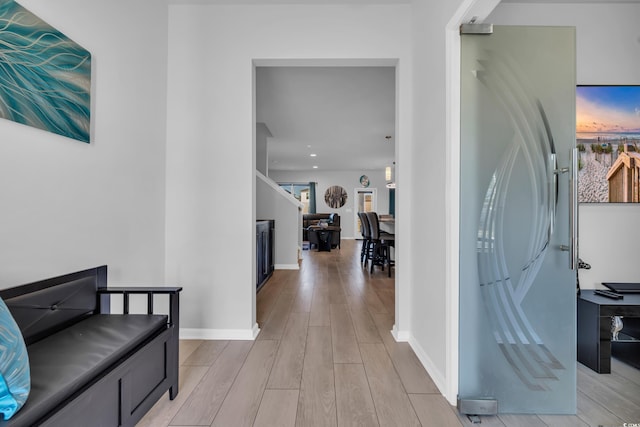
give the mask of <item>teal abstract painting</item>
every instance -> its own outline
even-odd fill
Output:
[[[86,50],[13,0],[0,0],[0,117],[85,142],[90,142],[90,99],[91,77],[91,54]]]

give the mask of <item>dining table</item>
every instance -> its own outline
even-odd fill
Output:
[[[379,224],[380,230],[391,234],[395,234],[395,218],[393,217],[389,217],[381,215],[380,214],[379,220]]]

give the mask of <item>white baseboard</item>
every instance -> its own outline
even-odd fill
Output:
[[[191,328],[180,328],[180,339],[190,339],[213,340],[254,340],[257,336],[260,330],[256,323],[252,329],[213,329]]]
[[[420,361],[432,379],[442,395],[446,398],[445,390],[447,389],[446,386],[445,376],[435,365],[427,355],[427,354],[424,350],[415,339],[413,336],[410,336],[408,340],[409,344]]]
[[[395,324],[390,332],[396,341],[397,342],[408,342],[421,363],[432,379],[442,395],[446,397],[444,390],[446,390],[446,384],[445,377],[440,370],[437,369],[435,365],[427,355],[427,354],[415,339],[410,331],[402,330],[398,330]]]
[[[392,327],[391,333],[394,338],[397,342],[408,342],[410,339],[411,335],[409,331],[399,331],[394,323],[393,329]]]
[[[299,270],[299,265],[297,264],[275,264],[274,267],[277,270]]]

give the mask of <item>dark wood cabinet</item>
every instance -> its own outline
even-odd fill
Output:
[[[595,294],[593,290],[583,290],[578,300],[577,317],[577,356],[579,362],[599,373],[611,373],[611,355],[636,367],[640,366],[640,294],[625,294],[623,299],[611,299]],[[612,340],[612,316],[621,316],[624,326],[619,335],[618,340]]]
[[[274,270],[274,242],[275,220],[258,220],[256,223],[256,289],[259,290],[269,278],[272,274]]]

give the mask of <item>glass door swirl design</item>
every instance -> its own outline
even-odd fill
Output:
[[[508,117],[514,131],[512,141],[504,151],[487,187],[481,211],[477,237],[478,278],[483,302],[494,338],[502,353],[517,376],[530,390],[547,390],[550,382],[558,379],[555,371],[565,369],[536,332],[522,306],[523,300],[531,289],[549,248],[556,213],[557,189],[554,141],[543,105],[534,95],[518,66],[495,51],[485,51],[486,59],[479,59],[474,75],[489,91]],[[504,224],[509,212],[509,204],[506,200],[513,176],[516,171],[525,180],[532,198],[531,202],[532,210],[529,223],[521,225],[530,231],[523,233],[529,241],[521,242],[526,248],[523,260],[516,269],[513,262],[508,262],[509,254],[505,244],[506,234]]]

